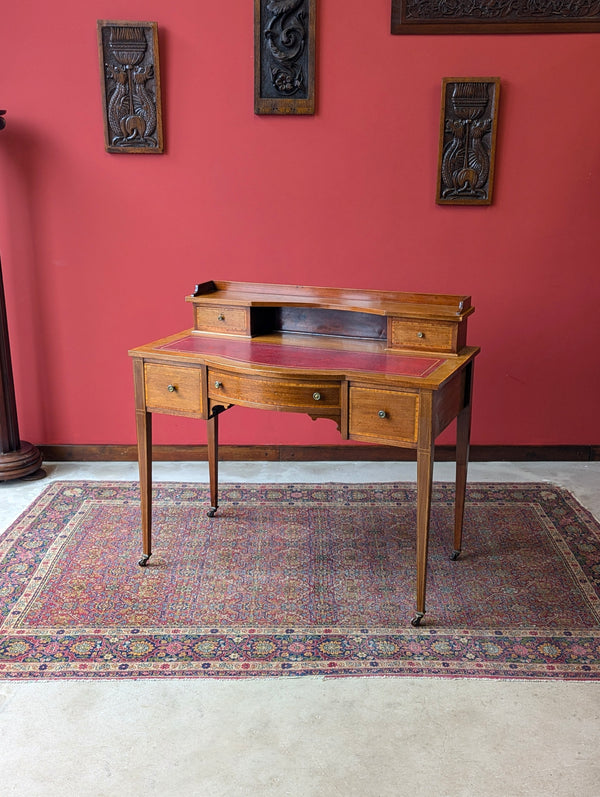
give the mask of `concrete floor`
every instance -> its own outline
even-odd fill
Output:
[[[430,797],[510,797],[527,796],[600,797],[600,684],[401,678],[293,679],[276,678],[244,681],[12,682],[0,681],[0,795],[59,797],[238,797],[269,796]],[[222,482],[414,481],[416,471],[411,463],[221,463]],[[547,481],[566,487],[600,519],[600,463],[472,463],[469,481]],[[137,479],[136,465],[129,463],[48,464],[48,480],[0,484],[0,531],[5,529],[47,484],[49,479]],[[207,468],[203,463],[155,463],[155,480],[207,481]],[[434,471],[437,480],[453,480],[453,464],[441,462]]]

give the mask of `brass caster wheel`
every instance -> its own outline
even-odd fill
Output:
[[[419,627],[424,616],[424,613],[418,612],[417,612],[413,618],[411,620],[411,625],[415,627]]]
[[[450,559],[453,561],[457,560],[459,558],[461,551],[459,550],[453,550],[453,551],[450,556]]]
[[[140,567],[145,567],[150,557],[150,554],[146,555],[145,553],[141,558],[138,563]]]

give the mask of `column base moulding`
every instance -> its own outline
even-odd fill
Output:
[[[219,447],[219,460],[224,461],[306,461],[416,461],[416,451],[388,446],[350,445],[223,445]],[[504,446],[470,445],[470,461],[600,461],[600,446],[585,445],[530,446],[522,445]],[[43,459],[48,462],[137,461],[137,448],[133,445],[46,445],[41,447]],[[207,445],[155,445],[153,449],[153,460],[158,461],[207,461]],[[435,448],[435,461],[455,461],[455,446],[440,445]],[[2,465],[0,460],[0,480],[7,477],[2,477]]]
[[[20,441],[20,445],[18,449],[0,454],[0,482],[21,479],[25,479],[32,480],[44,478],[46,474],[42,468],[43,454],[38,448],[25,441]]]

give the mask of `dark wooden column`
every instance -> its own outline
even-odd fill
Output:
[[[20,478],[43,478],[46,474],[41,468],[42,456],[39,450],[30,443],[20,440],[18,425],[8,330],[6,307],[1,264],[0,262],[0,482]],[[6,111],[0,111],[0,131],[5,125],[3,115]]]

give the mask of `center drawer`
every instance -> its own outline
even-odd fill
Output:
[[[340,383],[325,381],[305,381],[297,379],[275,379],[258,376],[251,376],[224,369],[208,368],[208,396],[214,402],[231,403],[273,409],[296,411],[304,411],[312,415],[326,414],[330,415],[332,410],[340,410]]]

